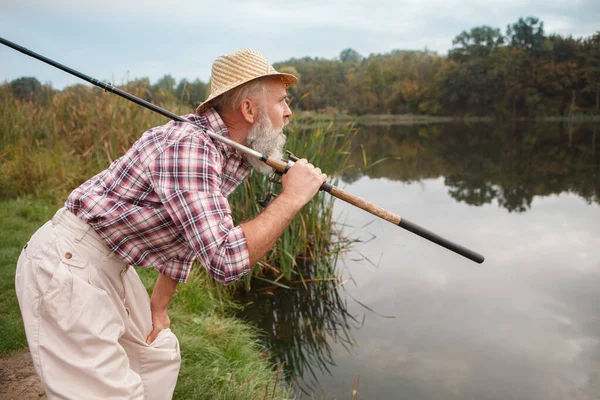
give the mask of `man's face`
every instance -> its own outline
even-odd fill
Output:
[[[266,109],[270,120],[273,126],[282,128],[288,123],[292,113],[288,105],[288,100],[286,87],[284,85],[279,79],[273,79],[266,82],[267,84],[267,90],[265,102]]]
[[[276,81],[267,81],[266,97],[257,102],[258,112],[258,118],[249,131],[246,141],[249,147],[271,158],[282,159],[282,153],[286,138],[283,133],[283,129],[288,123],[292,113],[287,103],[287,92],[285,86],[278,80]],[[263,174],[269,174],[274,171],[265,164],[253,157],[247,157],[247,161],[256,169]]]

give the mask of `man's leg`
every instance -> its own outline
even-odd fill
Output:
[[[28,342],[36,370],[39,374],[49,399],[144,399],[141,377],[130,368],[128,355],[118,341],[125,330],[127,310],[118,308],[105,289],[91,282],[102,282],[99,270],[106,262],[110,252],[93,246],[85,238],[87,225],[65,217],[65,210],[60,210],[55,217],[34,235],[20,256],[16,276],[16,291],[24,321]]]

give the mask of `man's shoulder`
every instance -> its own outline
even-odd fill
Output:
[[[181,137],[190,136],[197,136],[200,138],[209,138],[207,133],[206,120],[203,116],[194,114],[188,114],[180,116],[189,122],[177,121],[169,121],[167,124],[163,125],[163,131],[166,137],[171,138],[176,140]]]
[[[187,142],[200,144],[214,147],[213,143],[206,131],[206,124],[202,117],[195,114],[188,114],[180,117],[190,122],[174,121],[170,121],[164,125],[153,128],[145,132],[141,138],[145,145],[151,144],[151,147],[156,147],[163,148],[171,146],[178,143]]]
[[[211,157],[218,156],[219,151],[205,130],[201,116],[193,114],[190,114],[181,116],[190,122],[170,121],[163,125],[152,128],[146,131],[134,145],[132,149],[138,156],[141,162],[145,165],[152,162],[166,152],[182,152],[191,151],[197,153],[201,153]]]

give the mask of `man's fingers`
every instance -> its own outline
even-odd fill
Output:
[[[146,343],[149,344],[151,344],[156,338],[161,330],[162,329],[156,328],[154,328],[151,333],[150,333],[146,339]]]
[[[166,308],[157,311],[157,310],[151,307],[152,317],[152,330],[146,339],[146,344],[151,344],[156,338],[162,330],[170,327],[170,320],[166,312]],[[159,291],[157,294],[156,285],[153,292],[153,299],[161,293]],[[160,275],[159,278],[162,277],[167,277],[164,275]]]

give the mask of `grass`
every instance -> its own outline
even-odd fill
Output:
[[[168,122],[165,118],[113,95],[105,95],[101,90],[87,87],[71,87],[53,95],[43,104],[17,100],[10,91],[9,85],[0,85],[0,138],[4,146],[0,149],[0,198],[12,198],[29,195],[60,203],[73,188],[108,166],[110,162],[122,155],[141,134],[143,130]],[[173,107],[175,112],[186,113],[181,107]]]
[[[273,373],[273,366],[266,356],[266,351],[259,341],[257,329],[231,316],[236,305],[226,297],[220,295],[212,281],[198,267],[186,284],[179,287],[169,311],[173,330],[180,340],[182,355],[182,366],[174,399],[250,399],[291,398],[292,394],[278,382],[281,377]],[[22,248],[32,234],[47,220],[52,216],[59,206],[35,200],[0,200],[0,356],[28,347],[14,288],[14,281],[16,262]],[[157,271],[137,269],[148,290],[152,288]]]
[[[99,89],[77,86],[49,95],[41,104],[17,100],[12,94],[8,84],[0,85],[0,193],[0,276],[2,288],[0,295],[0,355],[27,347],[14,290],[14,270],[20,250],[32,233],[48,219],[64,200],[72,189],[102,170],[126,151],[144,130],[168,122],[164,118],[116,96],[105,94]],[[196,272],[186,284],[180,286],[170,308],[172,327],[181,342],[183,363],[176,391],[176,399],[256,399],[293,397],[280,383],[281,375],[275,372],[258,338],[259,331],[231,315],[236,306],[231,300],[233,290],[239,290],[241,284],[250,289],[253,276],[260,276],[272,283],[305,279],[298,260],[311,262],[317,272],[311,279],[327,279],[335,276],[335,261],[345,242],[335,231],[332,216],[333,198],[322,192],[302,210],[271,251],[240,284],[226,288],[217,285],[203,272]],[[318,123],[306,129],[294,123],[287,147],[300,157],[307,158],[333,178],[340,176],[349,153],[350,139],[355,132],[351,123],[335,129],[331,123]],[[229,198],[236,223],[253,217],[261,211],[256,201],[265,195],[266,178],[255,173]],[[176,99],[167,97],[161,106],[179,114],[191,112]],[[156,271],[138,270],[149,291],[156,276]],[[144,97],[142,89],[136,96]]]
[[[15,350],[25,348],[27,344],[20,312],[15,293],[14,285],[16,262],[23,247],[33,232],[54,214],[58,207],[42,202],[35,202],[20,200],[1,200],[0,205],[0,355],[5,355]]]
[[[107,167],[111,161],[121,156],[146,129],[165,123],[167,119],[114,95],[106,94],[99,89],[82,86],[71,87],[51,95],[41,103],[17,100],[13,95],[8,84],[0,85],[0,138],[4,146],[0,150],[0,198],[15,198],[21,196],[31,196],[55,203],[62,202],[72,189]],[[269,271],[275,272],[275,278],[296,279],[301,276],[297,266],[297,257],[311,257],[323,265],[324,274],[334,275],[329,255],[339,250],[334,244],[337,236],[331,218],[333,197],[321,192],[316,198],[307,205],[263,261],[255,267],[244,283],[249,289],[251,276]],[[332,123],[322,122],[307,128],[293,122],[286,147],[300,157],[308,159],[335,179],[342,174],[350,149],[350,140],[355,131],[351,123],[334,127]],[[265,196],[266,177],[255,173],[229,197],[234,219],[238,223],[252,218],[262,210],[255,201]],[[191,112],[177,99],[163,96],[163,107],[179,114]],[[140,90],[136,95],[144,97],[144,91]]]

